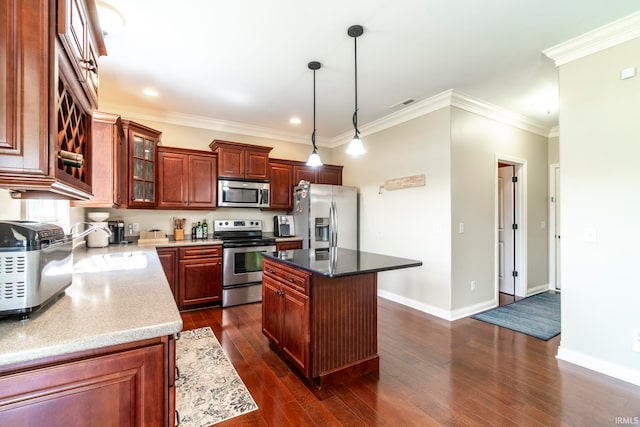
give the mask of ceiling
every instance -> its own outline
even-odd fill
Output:
[[[417,102],[451,89],[525,116],[551,128],[558,123],[557,107],[546,107],[543,102],[557,98],[557,72],[553,63],[541,51],[639,10],[638,0],[455,0],[326,0],[313,2],[298,0],[238,0],[230,1],[208,0],[107,0],[125,16],[126,24],[120,31],[106,36],[108,56],[101,58],[101,105],[141,112],[148,117],[182,119],[214,128],[230,124],[245,126],[256,132],[309,143],[313,119],[313,72],[307,68],[308,61],[321,61],[322,67],[316,73],[316,127],[320,146],[354,131],[351,123],[354,106],[354,39],[347,35],[347,28],[355,23],[364,26],[364,34],[357,39],[359,127],[401,110],[397,104],[410,98]],[[154,88],[160,95],[152,98],[141,92],[146,88]],[[297,116],[302,122],[295,126],[288,121]]]

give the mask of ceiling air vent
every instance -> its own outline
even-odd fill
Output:
[[[415,99],[411,98],[409,98],[394,104],[389,107],[389,109],[394,109],[400,107],[404,107],[411,104],[415,102]]]

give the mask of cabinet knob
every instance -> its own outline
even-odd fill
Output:
[[[287,277],[287,280],[292,283],[295,283],[295,279],[291,277]]]

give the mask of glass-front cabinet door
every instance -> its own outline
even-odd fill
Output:
[[[156,203],[156,149],[162,133],[133,122],[127,122],[127,131],[129,142],[129,193],[128,207],[133,208],[155,207]]]

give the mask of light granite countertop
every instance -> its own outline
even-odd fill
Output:
[[[29,320],[22,321],[11,318],[0,319],[0,366],[64,354],[174,334],[182,330],[182,320],[154,247],[145,248],[134,245],[113,246],[92,249],[78,247],[73,250],[74,268],[71,284],[61,298],[32,314]]]

